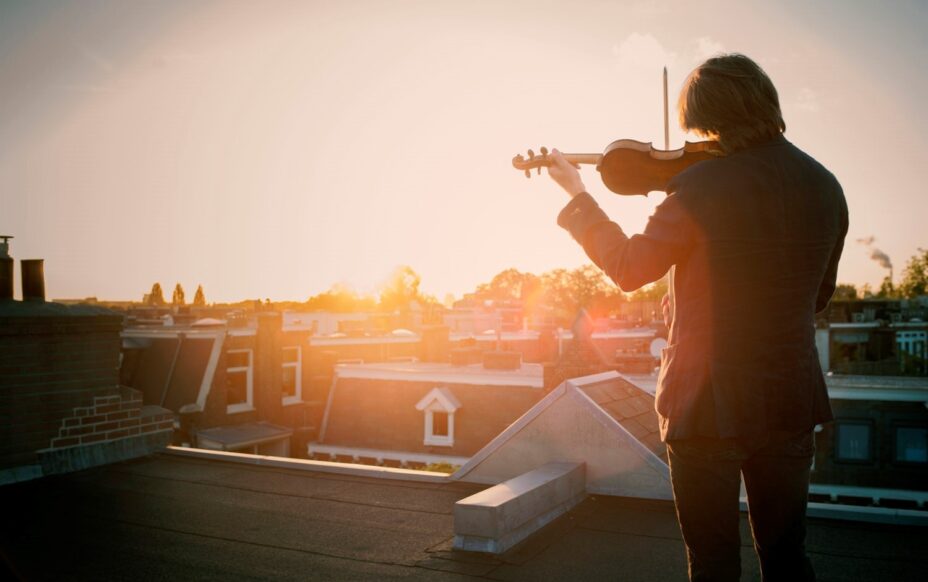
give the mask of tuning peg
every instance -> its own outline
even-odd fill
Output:
[[[540,175],[541,173],[541,169],[540,165],[537,169],[537,174]]]
[[[544,146],[543,145],[540,149],[540,151],[543,156],[547,156],[548,152],[548,149]]]
[[[533,151],[534,150],[529,149],[528,151],[527,149],[528,159],[533,159],[535,155]]]
[[[525,172],[526,179],[531,177],[530,169],[526,169]]]

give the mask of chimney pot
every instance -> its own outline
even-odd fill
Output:
[[[13,260],[9,253],[9,239],[14,237],[0,234],[0,300],[12,300],[13,296],[14,280],[13,282],[14,270]]]

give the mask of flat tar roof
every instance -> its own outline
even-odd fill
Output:
[[[263,467],[162,454],[67,475],[0,487],[5,516],[0,522],[1,567],[21,579],[56,579],[159,580],[163,579],[282,580],[470,580],[686,580],[684,552],[671,503],[594,495],[518,547],[499,557],[452,551],[452,509],[455,502],[483,487],[458,482],[435,484]],[[809,527],[808,548],[820,580],[923,580],[928,564],[928,528],[812,520]],[[744,580],[760,579],[746,523],[741,521]]]

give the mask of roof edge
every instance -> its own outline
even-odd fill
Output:
[[[214,451],[185,447],[167,446],[162,453],[176,456],[206,460],[252,465],[282,469],[346,475],[375,478],[435,483],[439,484],[451,482],[450,475],[426,471],[386,467],[375,467],[367,465],[298,459],[220,451]]]

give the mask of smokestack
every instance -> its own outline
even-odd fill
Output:
[[[14,237],[7,235],[0,235],[0,300],[11,300],[13,297],[13,288],[14,284],[13,279],[13,260],[9,253],[9,240]]]
[[[31,260],[21,260],[22,297],[23,301],[30,301],[45,302],[44,262],[44,259],[33,259]]]

